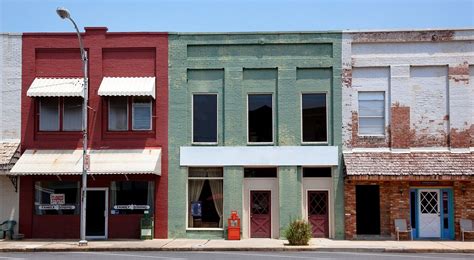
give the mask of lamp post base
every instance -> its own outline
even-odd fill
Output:
[[[87,246],[88,245],[88,241],[86,240],[80,240],[78,244],[80,246]]]

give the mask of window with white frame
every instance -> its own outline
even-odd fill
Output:
[[[81,131],[82,127],[82,111],[83,99],[79,97],[47,97],[39,99],[39,131]]]
[[[134,131],[141,131],[152,130],[152,115],[153,111],[152,106],[152,101],[150,97],[110,97],[108,101],[108,131],[128,131],[130,128]]]
[[[358,101],[359,109],[358,113],[359,119],[359,135],[385,135],[385,92],[381,91],[372,91],[368,92],[363,92],[358,92]]]
[[[302,95],[302,142],[327,142],[327,114],[326,93],[306,93]]]
[[[257,143],[269,143],[273,142],[273,99],[272,94],[248,94],[248,142]]]
[[[217,141],[217,94],[193,94],[193,142],[200,143],[216,143]]]
[[[223,168],[197,168],[191,167],[188,172],[188,228],[223,228]]]

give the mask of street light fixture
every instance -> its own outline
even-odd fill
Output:
[[[88,131],[87,111],[88,105],[88,80],[87,75],[88,71],[87,62],[87,53],[84,48],[81,36],[78,28],[74,20],[72,19],[68,10],[60,7],[56,11],[60,18],[70,20],[74,26],[76,31],[79,42],[82,62],[82,67],[84,76],[83,99],[82,123],[83,139],[83,151],[82,158],[83,162],[82,169],[82,179],[81,202],[81,207],[80,230],[80,237],[79,246],[87,246],[86,233],[86,213],[87,179],[87,172],[89,167],[89,163],[90,159],[87,153]]]

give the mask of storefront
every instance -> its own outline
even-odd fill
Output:
[[[472,153],[459,153],[434,152],[430,153],[348,153],[344,155],[346,167],[345,192],[346,239],[371,238],[388,238],[392,239],[396,236],[394,223],[397,218],[405,221],[412,230],[413,239],[423,239],[460,240],[460,219],[472,219],[471,207],[473,200],[474,185],[472,168],[473,157]],[[410,239],[409,234],[401,233],[402,239]]]
[[[158,189],[161,171],[161,149],[146,149],[142,150],[90,150],[91,166],[88,177],[86,225],[86,239],[133,238],[140,239],[140,219],[146,214],[156,216],[160,213],[156,209],[159,205],[159,194]],[[10,173],[16,176],[21,176],[20,207],[20,228],[27,238],[79,238],[80,206],[82,150],[26,150]]]

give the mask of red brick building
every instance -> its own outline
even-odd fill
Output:
[[[167,186],[168,118],[168,37],[166,33],[109,33],[105,27],[87,27],[82,35],[88,56],[89,101],[88,120],[90,159],[90,168],[88,180],[87,221],[86,235],[90,238],[140,238],[140,220],[145,213],[154,216],[154,238],[167,238]],[[80,176],[82,169],[82,134],[81,130],[82,106],[82,70],[77,35],[73,33],[24,33],[23,38],[22,61],[22,127],[21,158],[11,172],[20,177],[20,207],[19,230],[27,238],[78,238],[80,221]]]
[[[343,33],[343,145],[345,169],[345,235],[347,239],[373,238],[396,238],[395,220],[399,220],[412,228],[411,233],[414,239],[460,239],[460,219],[474,220],[474,102],[474,60],[472,54],[474,39],[474,30],[442,30],[438,31],[401,31],[349,32]],[[402,233],[406,240],[409,233]]]

